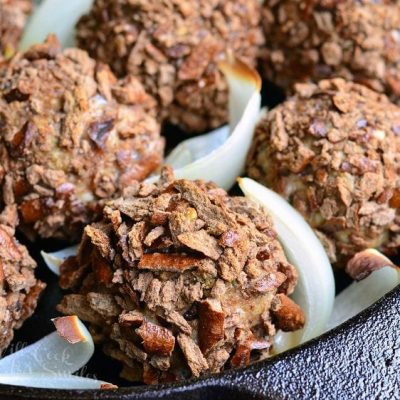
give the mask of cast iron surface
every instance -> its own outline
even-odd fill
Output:
[[[145,399],[198,400],[209,400],[228,399],[232,400],[263,399],[392,399],[400,398],[400,288],[397,288],[370,308],[335,330],[297,349],[270,360],[256,364],[250,367],[183,383],[179,385],[171,385],[148,387],[122,388],[116,391],[64,391],[33,389],[24,389],[4,385],[0,387],[0,399],[46,399],[84,400],[88,399],[121,400]]]

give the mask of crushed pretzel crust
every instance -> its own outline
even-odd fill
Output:
[[[74,240],[79,238],[84,225],[92,221],[104,201],[121,192],[123,187],[129,186],[132,182],[146,178],[162,161],[164,142],[159,133],[159,125],[154,118],[155,108],[154,100],[146,94],[139,82],[132,77],[118,82],[108,67],[93,60],[84,51],[73,48],[62,51],[59,43],[54,36],[50,36],[45,43],[33,46],[25,53],[18,53],[0,72],[0,181],[4,205],[17,204],[21,223],[20,227],[27,235]]]
[[[14,329],[20,328],[25,320],[31,316],[35,309],[40,295],[46,285],[35,278],[34,271],[36,267],[36,263],[30,256],[25,246],[19,244],[15,237],[15,226],[17,215],[15,205],[5,209],[0,215],[0,353],[7,348],[14,336]]]
[[[107,354],[121,361],[124,365],[123,374],[125,378],[151,383],[172,381],[211,372],[217,372],[232,366],[241,366],[264,357],[272,346],[275,332],[273,318],[283,322],[287,309],[286,321],[297,321],[283,325],[285,329],[300,328],[305,316],[298,306],[279,309],[280,320],[271,314],[272,303],[278,304],[280,296],[291,294],[297,281],[297,271],[288,262],[274,230],[271,219],[263,208],[243,197],[229,197],[226,192],[212,184],[201,181],[175,180],[170,169],[164,169],[158,184],[139,184],[129,187],[124,197],[107,203],[101,221],[86,228],[76,257],[64,263],[69,267],[61,268],[61,282],[73,282],[74,294],[67,294],[58,306],[58,310],[67,315],[74,314],[89,324]],[[109,279],[98,279],[99,259],[101,265],[113,274],[100,273]],[[74,278],[79,270],[79,286]]]
[[[33,7],[32,0],[0,0],[0,62],[2,58],[9,59],[15,52],[17,48],[25,26],[27,18],[31,12]]]
[[[252,148],[248,156],[247,171],[250,176],[275,190],[287,199],[297,208],[316,231],[319,238],[325,247],[332,263],[344,268],[347,260],[359,251],[369,248],[377,248],[387,253],[393,252],[400,244],[399,206],[400,182],[399,176],[400,158],[400,108],[390,102],[386,97],[358,84],[348,83],[341,79],[322,80],[318,85],[310,84],[297,84],[294,96],[270,112],[257,126]]]
[[[194,132],[205,131],[223,124],[228,120],[228,96],[226,82],[218,68],[218,64],[227,54],[231,54],[250,65],[255,66],[260,45],[264,42],[260,25],[261,6],[259,0],[165,0],[161,2],[157,0],[96,0],[90,12],[81,19],[77,27],[77,38],[79,46],[89,51],[92,56],[110,65],[114,72],[119,76],[130,74],[138,78],[151,95],[157,99],[161,118],[180,126],[187,131]]]
[[[272,304],[271,311],[276,328],[280,329],[285,332],[295,331],[303,327],[305,323],[305,318],[300,308],[294,301],[284,294],[280,293],[275,298]]]
[[[363,84],[378,92],[386,93],[393,101],[399,102],[400,96],[400,2],[396,0],[346,0],[342,1],[322,0],[313,1],[305,0],[265,0],[262,19],[266,41],[266,45],[262,57],[265,76],[284,88],[289,88],[297,82],[314,81],[336,77],[340,77]]]

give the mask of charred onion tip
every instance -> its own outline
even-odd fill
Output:
[[[86,342],[87,338],[83,329],[82,330],[83,324],[76,315],[68,316],[55,318],[51,319],[56,328],[58,335],[69,343],[73,344],[81,342]]]
[[[102,385],[101,383],[100,389],[103,390],[114,390],[118,389],[118,386],[110,383],[103,383]]]
[[[388,266],[397,267],[390,259],[376,249],[369,249],[365,250],[365,252],[366,255],[370,255],[379,258],[382,262],[383,263],[385,262],[387,267]]]
[[[253,85],[257,90],[261,92],[262,82],[261,78],[257,71],[241,61],[236,58],[229,60],[221,61],[218,65],[219,69],[223,72],[226,77],[233,77],[244,81]]]
[[[361,280],[365,278],[373,272],[386,267],[392,267],[398,269],[398,267],[388,258],[377,250],[375,249],[366,249],[354,255],[349,261],[346,266],[346,271],[353,279],[357,280]]]

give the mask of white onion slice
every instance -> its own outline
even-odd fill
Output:
[[[77,371],[87,363],[94,353],[94,345],[92,337],[82,322],[76,316],[75,327],[83,338],[79,343],[71,344],[66,340],[59,336],[58,332],[53,332],[35,343],[7,356],[0,360],[0,375],[5,374],[29,374],[33,373],[38,374],[58,375],[58,376],[71,374]]]
[[[326,331],[330,330],[348,320],[373,304],[390,291],[400,284],[400,270],[392,266],[388,266],[376,271],[361,281],[354,282],[340,293],[335,299],[333,313],[327,325]]]
[[[0,384],[3,384],[19,386],[40,388],[57,389],[101,389],[103,385],[110,385],[106,382],[94,379],[72,375],[64,376],[59,376],[35,373],[31,374],[25,373],[27,374],[0,374]]]
[[[180,143],[165,159],[165,163],[171,166],[175,169],[181,168],[201,158],[206,156],[223,145],[229,136],[229,127],[226,125],[207,134],[188,139]]]
[[[288,259],[297,269],[299,276],[298,284],[292,297],[302,308],[306,317],[306,324],[302,330],[291,333],[279,332],[274,343],[274,353],[279,353],[311,339],[321,334],[324,330],[332,312],[335,293],[335,283],[332,269],[325,251],[322,245],[311,228],[300,214],[287,202],[279,195],[260,184],[248,178],[239,178],[239,185],[241,189],[248,198],[262,205],[269,211],[279,238]]]
[[[236,61],[220,63],[220,67],[226,77],[229,87],[229,101],[230,127],[224,127],[207,134],[186,140],[176,147],[166,160],[166,164],[172,165],[176,179],[188,179],[192,180],[201,179],[214,182],[219,186],[227,190],[233,186],[237,178],[243,171],[247,154],[252,140],[254,129],[259,117],[261,101],[260,91],[261,87],[261,79],[257,72],[244,64],[236,60]],[[156,182],[158,177],[151,177],[148,182]]]
[[[24,51],[34,44],[42,43],[49,33],[55,33],[60,41],[63,47],[69,47],[74,45],[75,41],[75,26],[81,16],[88,12],[94,0],[44,0],[36,9],[29,21],[20,44],[20,50]]]
[[[78,245],[68,247],[59,251],[51,253],[47,253],[41,250],[41,255],[49,269],[55,274],[60,276],[60,266],[68,257],[77,255]]]

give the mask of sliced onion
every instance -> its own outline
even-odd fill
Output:
[[[311,228],[300,214],[287,202],[279,195],[256,182],[248,178],[239,178],[239,186],[247,197],[263,206],[269,211],[279,238],[288,259],[297,269],[299,276],[298,284],[292,297],[302,308],[306,317],[306,324],[302,330],[291,333],[279,332],[274,343],[274,353],[279,353],[311,339],[319,335],[324,331],[332,312],[335,293],[335,283],[332,269],[325,251],[322,245]]]
[[[230,133],[228,125],[204,135],[198,136],[181,142],[166,158],[165,163],[171,166],[175,169],[181,168],[201,158],[206,156],[223,145],[228,138]]]
[[[40,388],[57,389],[100,389],[111,384],[106,382],[84,377],[74,376],[75,375],[62,376],[33,373],[27,373],[25,374],[0,374],[0,384],[3,384],[19,386]]]
[[[220,67],[227,79],[230,91],[229,99],[230,121],[230,127],[224,127],[207,134],[186,140],[176,147],[166,160],[166,164],[173,166],[176,179],[188,179],[192,180],[201,179],[215,182],[219,186],[227,190],[233,186],[238,175],[243,172],[246,156],[250,146],[255,126],[259,118],[261,99],[260,91],[261,87],[261,79],[257,72],[239,61],[235,60],[231,62],[223,62]],[[159,177],[152,177],[147,181],[155,182]]]
[[[400,284],[400,269],[392,266],[387,266],[376,271],[361,281],[354,282],[340,293],[335,299],[333,312],[326,329],[327,331],[341,324],[359,313],[373,304],[390,291]]]
[[[60,275],[60,265],[69,257],[77,255],[78,245],[68,247],[59,251],[51,253],[47,253],[41,250],[41,255],[49,269],[56,275]]]
[[[94,345],[92,337],[82,322],[75,316],[74,327],[83,339],[80,342],[72,344],[60,336],[57,332],[53,332],[35,343],[7,356],[0,360],[0,375],[7,374],[42,374],[63,376],[71,374],[77,371],[87,363],[94,353]]]
[[[55,33],[58,37],[63,47],[69,47],[74,45],[75,41],[74,34],[75,30],[75,26],[81,16],[88,12],[92,6],[93,0],[43,0],[33,14],[25,30],[20,46],[20,50],[24,51],[34,44],[43,42],[49,33]]]

